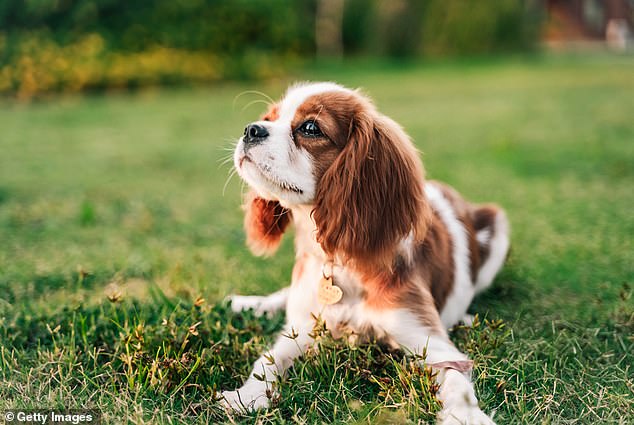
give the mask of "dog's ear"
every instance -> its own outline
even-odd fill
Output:
[[[290,222],[291,216],[291,211],[281,206],[279,202],[275,201],[266,200],[258,196],[253,190],[246,195],[243,207],[245,211],[244,225],[247,245],[254,255],[261,256],[266,256],[274,254],[280,243],[284,232]]]
[[[352,260],[361,266],[391,267],[398,243],[411,234],[414,241],[422,240],[425,236],[431,213],[424,194],[424,172],[417,152],[406,134],[395,122],[371,109],[361,108],[354,115],[346,144],[319,182],[313,216],[317,226],[317,239],[326,253],[331,256],[337,255],[347,260]]]

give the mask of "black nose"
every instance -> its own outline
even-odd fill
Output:
[[[245,128],[244,135],[244,142],[248,144],[252,144],[260,142],[265,138],[269,136],[269,134],[266,128],[260,125],[256,124],[250,124]]]

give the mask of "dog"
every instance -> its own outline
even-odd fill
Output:
[[[260,120],[247,125],[234,151],[234,167],[250,188],[244,202],[247,245],[255,255],[273,255],[290,223],[294,224],[296,258],[290,286],[268,296],[230,296],[233,311],[253,309],[260,314],[286,309],[286,325],[281,335],[270,349],[255,362],[251,375],[239,390],[222,392],[221,404],[230,411],[249,411],[268,407],[273,383],[311,344],[315,318],[320,316],[334,337],[347,330],[362,338],[381,341],[425,357],[425,364],[434,371],[439,388],[437,397],[443,405],[438,417],[438,423],[493,424],[492,420],[480,410],[470,377],[472,362],[452,344],[446,331],[464,318],[474,295],[488,287],[505,261],[509,247],[509,224],[504,211],[494,204],[473,205],[446,184],[425,180],[423,167],[412,141],[398,124],[378,111],[370,99],[360,92],[330,82],[297,84],[290,87],[280,102],[274,103]]]

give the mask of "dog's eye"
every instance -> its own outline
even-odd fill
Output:
[[[323,134],[316,122],[312,120],[308,120],[301,125],[298,130],[305,136],[308,137],[318,137],[323,136]]]

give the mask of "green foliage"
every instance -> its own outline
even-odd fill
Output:
[[[315,53],[315,17],[317,0],[158,0],[146,1],[104,0],[40,1],[6,0],[0,3],[0,94],[9,94],[25,99],[51,92],[69,92],[131,88],[143,86],[206,83],[227,79],[261,79],[280,75],[298,60],[312,58]],[[421,2],[417,0],[347,0],[345,4],[342,28],[344,50],[347,55],[375,55],[395,57],[414,57],[424,55],[474,54],[523,50],[534,46],[538,36],[538,4],[529,0],[484,1],[475,5],[463,0]]]
[[[531,50],[535,48],[539,37],[542,9],[541,3],[534,0],[486,0],[475,3],[467,0],[434,0],[426,1],[404,0],[385,1],[375,0],[347,0],[344,14],[343,37],[346,54],[368,54],[393,57],[417,57],[490,54],[489,53]]]
[[[495,52],[524,50],[533,48],[539,35],[539,23],[542,3],[534,0],[481,0],[476,3],[466,0],[430,0],[427,4],[423,19],[423,49],[426,54],[435,56],[451,54],[478,54]]]
[[[71,92],[86,90],[123,88],[183,82],[193,83],[215,81],[221,78],[223,62],[207,52],[195,52],[155,46],[141,52],[127,53],[112,51],[107,48],[102,37],[96,33],[84,35],[75,42],[65,45],[60,45],[39,33],[20,36],[12,47],[13,55],[0,71],[0,92],[14,93],[20,99],[27,99],[39,94],[62,91]]]
[[[311,1],[291,2],[280,0],[196,0],[132,2],[121,0],[95,1],[91,0],[30,2],[19,0],[7,0],[0,5],[0,93],[13,93],[25,99],[47,92],[88,90],[217,81],[221,79],[264,78],[279,73],[283,63],[295,58],[311,56],[314,50],[313,43],[314,12]]]
[[[17,34],[27,31],[48,30],[50,38],[62,45],[77,40],[81,35],[97,33],[104,39],[108,49],[127,52],[138,52],[152,46],[163,46],[179,50],[208,51],[220,56],[227,55],[241,55],[250,49],[301,54],[302,50],[311,46],[313,22],[312,2],[308,0],[293,2],[282,0],[158,0],[135,2],[120,0],[26,1],[17,0],[3,1],[0,11],[0,27],[8,34]]]

